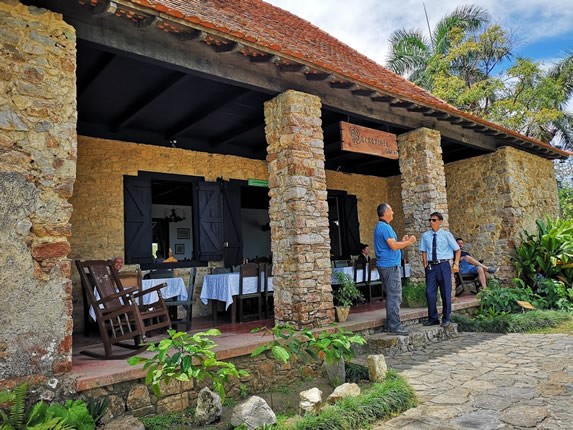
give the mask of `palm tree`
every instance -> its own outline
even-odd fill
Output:
[[[558,106],[563,112],[564,116],[552,124],[552,139],[555,139],[553,143],[560,146],[564,149],[573,151],[573,113],[565,111],[567,102],[573,98],[573,50],[569,50],[565,55],[556,65],[549,70],[548,75],[558,82],[561,92],[557,100]]]
[[[466,32],[478,31],[489,22],[489,14],[485,9],[474,5],[459,6],[450,14],[442,18],[435,27],[428,39],[421,30],[412,30],[400,29],[392,33],[390,40],[391,47],[387,62],[387,67],[396,73],[404,76],[410,80],[426,89],[430,89],[431,79],[427,72],[428,67],[433,57],[446,55],[450,47],[451,41],[449,36],[451,31],[456,28]]]

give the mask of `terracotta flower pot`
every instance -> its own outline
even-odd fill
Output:
[[[335,310],[336,320],[339,322],[344,322],[347,320],[349,313],[350,307],[348,306],[335,306]]]

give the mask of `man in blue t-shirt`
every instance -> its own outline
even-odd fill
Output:
[[[374,234],[374,246],[376,258],[376,264],[383,287],[386,293],[386,324],[388,332],[396,334],[405,335],[410,332],[401,325],[400,314],[400,305],[402,301],[402,290],[400,273],[401,259],[401,252],[400,250],[416,242],[415,236],[411,235],[405,235],[400,242],[397,240],[397,236],[393,229],[389,224],[393,219],[393,211],[390,205],[386,203],[383,203],[378,206],[377,211],[379,221],[375,227]]]

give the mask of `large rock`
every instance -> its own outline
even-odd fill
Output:
[[[386,376],[387,372],[387,365],[383,354],[379,354],[375,355],[369,355],[367,358],[369,377],[370,381],[374,382],[378,382],[384,380]]]
[[[123,415],[108,422],[104,425],[105,430],[145,430],[144,424],[137,418],[131,415]]]
[[[201,425],[211,424],[220,420],[222,412],[222,403],[221,398],[218,394],[213,392],[208,387],[204,387],[198,394],[196,411],[195,416],[195,420],[196,424]]]
[[[231,424],[236,427],[244,424],[249,429],[256,429],[265,425],[276,424],[276,416],[265,400],[257,396],[252,396],[246,401],[236,406],[233,410],[231,420]]]
[[[355,383],[344,383],[336,388],[327,399],[327,403],[332,404],[343,398],[348,397],[356,397],[360,395],[361,391],[359,386]]]
[[[303,415],[307,412],[318,412],[322,406],[322,391],[315,387],[311,389],[304,391],[299,394],[300,398],[299,408],[300,410],[300,414]]]

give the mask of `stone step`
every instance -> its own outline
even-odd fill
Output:
[[[458,335],[457,324],[452,324],[445,328],[438,326],[430,326],[426,327],[420,324],[406,326],[410,332],[408,335],[397,335],[384,332],[376,333],[365,336],[367,343],[355,349],[356,355],[352,362],[353,363],[367,366],[366,361],[367,356],[371,354],[382,354],[386,356],[392,356],[398,353],[424,349],[428,344],[438,342],[456,337]]]

